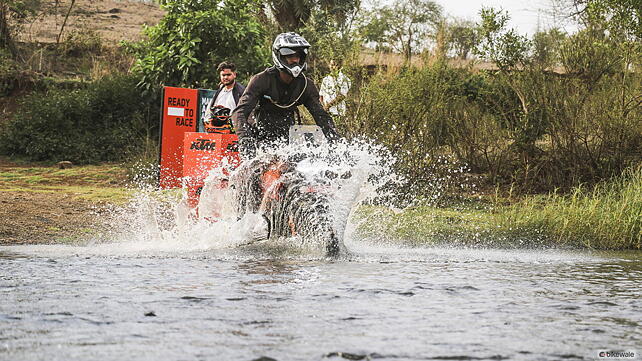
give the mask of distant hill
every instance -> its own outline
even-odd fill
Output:
[[[75,31],[81,32],[94,31],[107,43],[116,43],[122,40],[140,40],[142,36],[142,25],[154,25],[158,23],[164,14],[159,5],[152,2],[127,0],[102,0],[98,1],[86,0],[76,0],[64,29],[65,34]],[[39,16],[25,27],[20,37],[21,42],[41,42],[48,43],[55,42],[67,13],[71,4],[71,0],[50,1],[45,1],[43,14]]]

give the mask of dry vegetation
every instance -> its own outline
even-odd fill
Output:
[[[64,29],[65,33],[94,31],[104,40],[109,43],[116,43],[122,40],[136,41],[142,38],[141,28],[145,25],[154,25],[158,23],[164,14],[157,4],[139,1],[115,0],[102,0],[98,1],[84,0],[76,0]],[[45,11],[28,25],[20,37],[20,41],[33,42],[52,43],[56,41],[65,18],[71,4],[71,0],[60,0],[56,1],[48,1]]]

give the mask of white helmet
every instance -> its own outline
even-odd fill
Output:
[[[284,71],[296,78],[306,69],[307,65],[306,60],[307,60],[308,48],[310,48],[310,44],[301,36],[293,32],[282,33],[277,36],[272,47],[272,56],[274,64],[279,70]],[[298,52],[300,56],[300,62],[289,66],[285,57],[288,55],[294,54]]]

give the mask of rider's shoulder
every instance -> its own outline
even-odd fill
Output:
[[[279,71],[276,67],[272,66],[265,69],[265,70],[258,74],[256,75],[271,76],[278,75]]]
[[[261,72],[257,73],[253,75],[251,80],[255,82],[258,81],[265,81],[270,78],[274,76],[275,72],[273,71],[276,70],[272,67],[273,68],[268,68]],[[278,74],[278,69],[277,72]]]
[[[310,77],[306,75],[305,76],[305,85],[308,90],[309,91],[313,91],[313,90],[318,92],[318,88],[313,79]]]

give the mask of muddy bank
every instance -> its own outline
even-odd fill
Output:
[[[20,191],[0,191],[0,245],[52,243],[75,243],[94,235],[105,227],[100,220],[101,209],[105,206],[76,198],[73,194]]]
[[[95,237],[107,228],[105,219],[111,206],[125,202],[128,193],[124,186],[126,182],[125,170],[117,165],[109,165],[74,167],[67,169],[60,169],[54,165],[17,164],[6,158],[0,158],[0,245],[51,243],[77,243]]]

